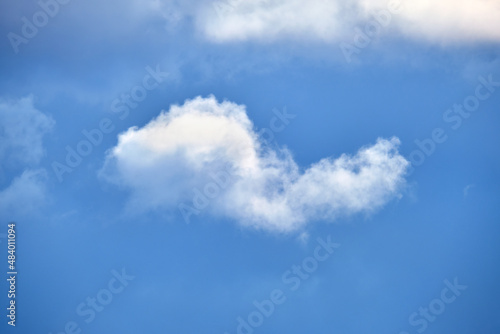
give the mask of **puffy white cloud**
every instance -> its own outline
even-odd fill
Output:
[[[389,4],[400,0],[315,0],[306,1],[296,0],[220,0],[211,3],[213,6],[204,6],[195,14],[198,25],[202,32],[213,41],[222,42],[247,40],[270,41],[286,38],[302,38],[336,43],[343,39],[351,37],[354,33],[353,28],[372,20],[374,12],[389,8]],[[402,0],[398,11],[394,14],[388,26],[382,29],[384,33],[393,33],[402,34],[407,37],[439,43],[457,43],[481,41],[500,41],[500,2],[496,0]]]
[[[0,100],[0,161],[4,164],[14,163],[18,162],[32,164],[37,164],[43,156],[44,152],[42,139],[45,134],[52,130],[55,123],[52,118],[37,110],[33,104],[33,97],[29,96],[15,101],[10,101]]]
[[[354,156],[344,155],[336,159],[326,158],[301,171],[287,149],[270,149],[256,133],[243,105],[225,101],[220,103],[212,96],[206,98],[198,97],[180,106],[175,105],[142,128],[134,127],[119,135],[118,144],[109,151],[101,176],[132,191],[130,205],[134,210],[169,209],[180,209],[186,215],[206,209],[210,213],[232,218],[244,225],[275,231],[293,231],[316,219],[333,220],[337,215],[375,210],[399,194],[405,182],[404,176],[408,163],[397,151],[399,139],[378,139],[374,145],[362,148]]]

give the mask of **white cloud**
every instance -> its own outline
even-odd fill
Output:
[[[269,41],[288,36],[292,37],[301,36],[306,38],[310,36],[326,40],[330,39],[338,33],[340,21],[334,18],[339,16],[340,8],[339,2],[334,1],[312,0],[308,1],[296,0],[261,0],[255,1],[233,0],[231,1],[219,1],[213,2],[213,7],[209,7],[198,13],[198,23],[208,37],[217,41],[240,40],[256,39]]]
[[[334,220],[338,215],[374,211],[399,194],[405,182],[404,176],[408,163],[396,150],[400,142],[397,138],[377,140],[376,144],[361,149],[353,156],[343,155],[336,159],[330,158],[324,159],[302,171],[294,161],[289,151],[282,149],[277,150],[267,147],[256,134],[243,106],[227,101],[220,103],[212,96],[206,98],[199,97],[186,101],[184,105],[172,107],[142,128],[134,127],[119,135],[118,145],[109,151],[101,176],[132,191],[130,205],[134,210],[177,209],[181,202],[197,210],[206,208],[207,212],[232,218],[244,225],[275,231],[294,231],[314,219]]]
[[[42,139],[45,134],[52,130],[54,123],[53,119],[39,111],[33,106],[33,97],[29,96],[15,101],[10,101],[0,100],[0,161],[4,164],[8,163],[10,164],[18,162],[32,164],[37,164],[43,156],[44,152]]]
[[[463,194],[464,198],[467,197],[470,191],[474,186],[475,188],[475,184],[470,184],[466,186],[465,186],[463,190]]]
[[[40,169],[36,170],[27,170],[13,180],[8,187],[0,191],[0,214],[7,219],[14,219],[19,216],[35,211],[46,202],[46,183],[47,175],[45,169]]]
[[[403,9],[400,15],[396,16],[397,27],[405,34],[412,37],[427,39],[442,43],[450,43],[484,41],[500,41],[500,2],[496,0],[444,0],[440,1],[424,0],[416,1],[404,1]]]
[[[388,3],[396,0],[312,0],[308,1],[294,0],[261,0],[257,1],[241,0],[220,0],[211,2],[211,6],[203,6],[195,15],[198,26],[209,39],[219,42],[250,40],[267,41],[290,38],[302,38],[337,43],[346,38],[352,37],[354,26],[362,26],[373,18],[373,12],[388,8]],[[500,2],[496,0],[403,0],[399,12],[393,15],[389,26],[382,29],[384,33],[397,33],[410,38],[444,44],[453,43],[466,43],[480,41],[500,42]]]
[[[0,190],[0,216],[10,219],[31,213],[45,203],[47,175],[45,169],[26,168],[26,165],[36,168],[44,155],[43,138],[53,127],[55,123],[52,118],[37,110],[33,104],[33,97],[29,96],[18,100],[8,100],[0,99],[0,178],[3,182],[2,168],[8,170],[12,173],[16,173],[22,166],[23,170],[18,176],[8,181],[4,188]]]

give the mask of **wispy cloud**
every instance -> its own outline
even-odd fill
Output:
[[[13,218],[18,216],[27,214],[37,209],[46,201],[46,186],[47,174],[45,170],[38,168],[39,164],[45,153],[43,143],[43,137],[54,128],[55,120],[35,108],[33,104],[33,97],[29,96],[16,100],[8,100],[0,99],[0,177],[3,170],[7,170],[17,176],[8,184],[0,189],[0,215]]]
[[[33,96],[28,96],[18,100],[8,101],[0,99],[0,160],[4,165],[7,160],[9,163],[18,162],[32,164],[37,164],[44,155],[43,143],[42,140],[44,135],[51,131],[55,123],[53,119],[36,109],[33,104]]]
[[[226,101],[219,103],[214,96],[205,98],[199,97],[187,101],[181,106],[175,105],[141,128],[134,127],[120,135],[117,146],[110,150],[100,176],[132,191],[129,207],[135,210],[176,209],[180,202],[195,210],[200,207],[196,196],[216,180],[226,184],[211,195],[209,213],[229,217],[246,226],[270,230],[286,232],[299,229],[311,221],[319,219],[331,221],[340,215],[372,211],[380,207],[399,194],[405,182],[404,176],[408,163],[397,151],[399,139],[380,139],[373,145],[362,148],[354,155],[343,155],[338,158],[325,158],[303,170],[296,163],[287,149],[274,149],[266,146],[253,129],[253,125],[246,113],[245,106]]]
[[[467,197],[470,191],[474,186],[475,188],[475,184],[470,184],[465,187],[464,186],[463,193],[464,198]]]
[[[33,212],[37,210],[45,203],[47,198],[46,189],[47,172],[43,169],[38,169],[36,170],[27,170],[13,180],[8,187],[0,191],[0,214],[4,217],[8,217],[8,219],[14,219],[22,215],[25,215]]]

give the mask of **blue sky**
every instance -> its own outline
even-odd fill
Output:
[[[500,123],[500,8],[496,2],[484,0],[388,2],[292,0],[185,2],[170,0],[88,2],[45,0],[1,3],[0,14],[0,161],[0,242],[3,277],[7,276],[7,222],[17,222],[16,328],[7,324],[8,284],[1,282],[1,333],[307,333],[498,333],[500,236],[498,127]]]

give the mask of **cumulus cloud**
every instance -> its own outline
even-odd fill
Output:
[[[385,33],[401,34],[410,38],[440,43],[466,43],[478,41],[500,42],[500,2],[496,0],[443,0],[439,1],[425,0],[312,0],[308,1],[294,0],[261,0],[257,1],[237,0],[220,0],[211,3],[211,6],[205,6],[196,13],[196,20],[201,31],[211,40],[221,42],[249,40],[268,41],[290,38],[302,38],[336,43],[354,34],[353,28],[374,19],[373,13],[389,8],[389,3],[402,3],[397,12],[393,14],[389,24],[383,29]]]
[[[219,103],[214,96],[205,98],[199,97],[187,101],[181,106],[175,105],[141,128],[134,127],[119,135],[118,144],[109,151],[103,168],[100,173],[102,177],[131,191],[130,207],[136,210],[149,210],[180,209],[184,217],[205,209],[207,213],[228,217],[246,226],[284,232],[296,230],[313,220],[333,220],[340,215],[372,211],[380,207],[399,194],[405,182],[404,176],[408,163],[397,151],[399,143],[398,138],[380,139],[373,145],[362,148],[354,155],[343,155],[338,158],[325,158],[304,170],[298,166],[287,149],[270,148],[259,137],[246,113],[245,106],[226,101]]]
[[[0,100],[0,162],[7,163],[18,162],[32,164],[37,164],[43,156],[44,152],[42,139],[45,134],[52,130],[55,122],[52,118],[37,110],[33,104],[33,97],[29,96],[15,101],[10,101]]]

